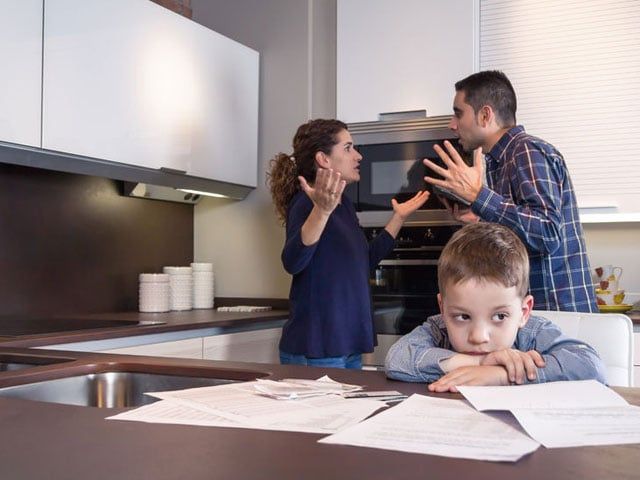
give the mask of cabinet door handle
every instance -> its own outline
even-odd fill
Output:
[[[167,173],[177,174],[182,175],[186,175],[188,171],[176,169],[165,167],[161,167],[160,170]]]

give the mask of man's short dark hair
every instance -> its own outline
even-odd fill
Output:
[[[495,70],[476,72],[475,73],[459,81],[454,85],[457,92],[463,91],[465,94],[465,102],[472,106],[476,114],[484,105],[490,105],[496,114],[497,120],[501,127],[510,127],[516,125],[516,115],[517,103],[515,91],[511,83],[507,77],[503,72]]]

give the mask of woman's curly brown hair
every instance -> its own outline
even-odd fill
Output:
[[[288,205],[295,194],[300,188],[297,176],[303,176],[311,185],[315,180],[317,168],[315,160],[316,153],[320,151],[328,155],[337,143],[337,135],[342,131],[347,129],[347,125],[339,120],[331,119],[314,119],[304,124],[299,127],[293,139],[293,155],[280,153],[270,160],[267,174],[266,183],[270,189],[273,201],[279,218],[284,226],[286,222]]]

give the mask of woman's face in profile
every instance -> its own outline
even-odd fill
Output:
[[[338,142],[333,147],[328,157],[329,167],[335,171],[340,173],[342,178],[347,184],[360,181],[360,163],[362,157],[353,145],[353,140],[350,133],[346,130],[342,130],[337,135]]]

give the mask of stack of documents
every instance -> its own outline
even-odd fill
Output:
[[[640,443],[640,407],[630,405],[617,393],[594,380],[586,381],[555,382],[514,387],[457,387],[467,400],[479,411],[498,410],[510,411],[530,436],[549,448]]]
[[[163,401],[154,403],[110,417],[108,419],[163,423],[292,431],[329,434],[355,424],[368,417],[377,410],[387,406],[383,402],[367,399],[349,400],[336,393],[358,390],[359,386],[341,384],[326,377],[314,381],[288,380],[281,391],[273,385],[281,382],[258,381],[197,388],[177,391],[147,393]]]
[[[225,427],[279,430],[329,434],[320,443],[350,445],[461,458],[498,461],[514,461],[536,450],[541,444],[548,448],[636,443],[640,443],[640,407],[630,405],[614,391],[595,381],[576,381],[501,387],[457,387],[467,401],[413,395],[399,405],[366,419],[386,404],[375,398],[403,399],[403,395],[396,391],[364,392],[360,386],[343,384],[323,376],[317,380],[289,379],[281,381],[262,380],[168,392],[148,393],[161,401],[116,415],[109,419]]]
[[[298,399],[331,394],[340,395],[351,392],[362,390],[362,386],[345,384],[337,382],[326,376],[316,380],[298,379],[286,379],[278,381],[258,379],[253,385],[257,393],[276,399],[287,400]]]
[[[349,445],[460,458],[499,461],[516,461],[523,456],[536,450],[540,445],[525,434],[509,414],[491,415],[479,412],[462,400],[443,399],[414,394],[398,405],[382,412],[356,425],[319,440],[320,443]]]
[[[401,404],[352,427],[320,440],[321,443],[342,444],[471,459],[502,461],[516,461],[523,456],[536,450],[540,443],[548,448],[636,443],[640,443],[640,407],[630,405],[614,391],[593,380],[500,387],[457,387],[469,403],[459,400],[447,400],[419,395],[413,395]]]

